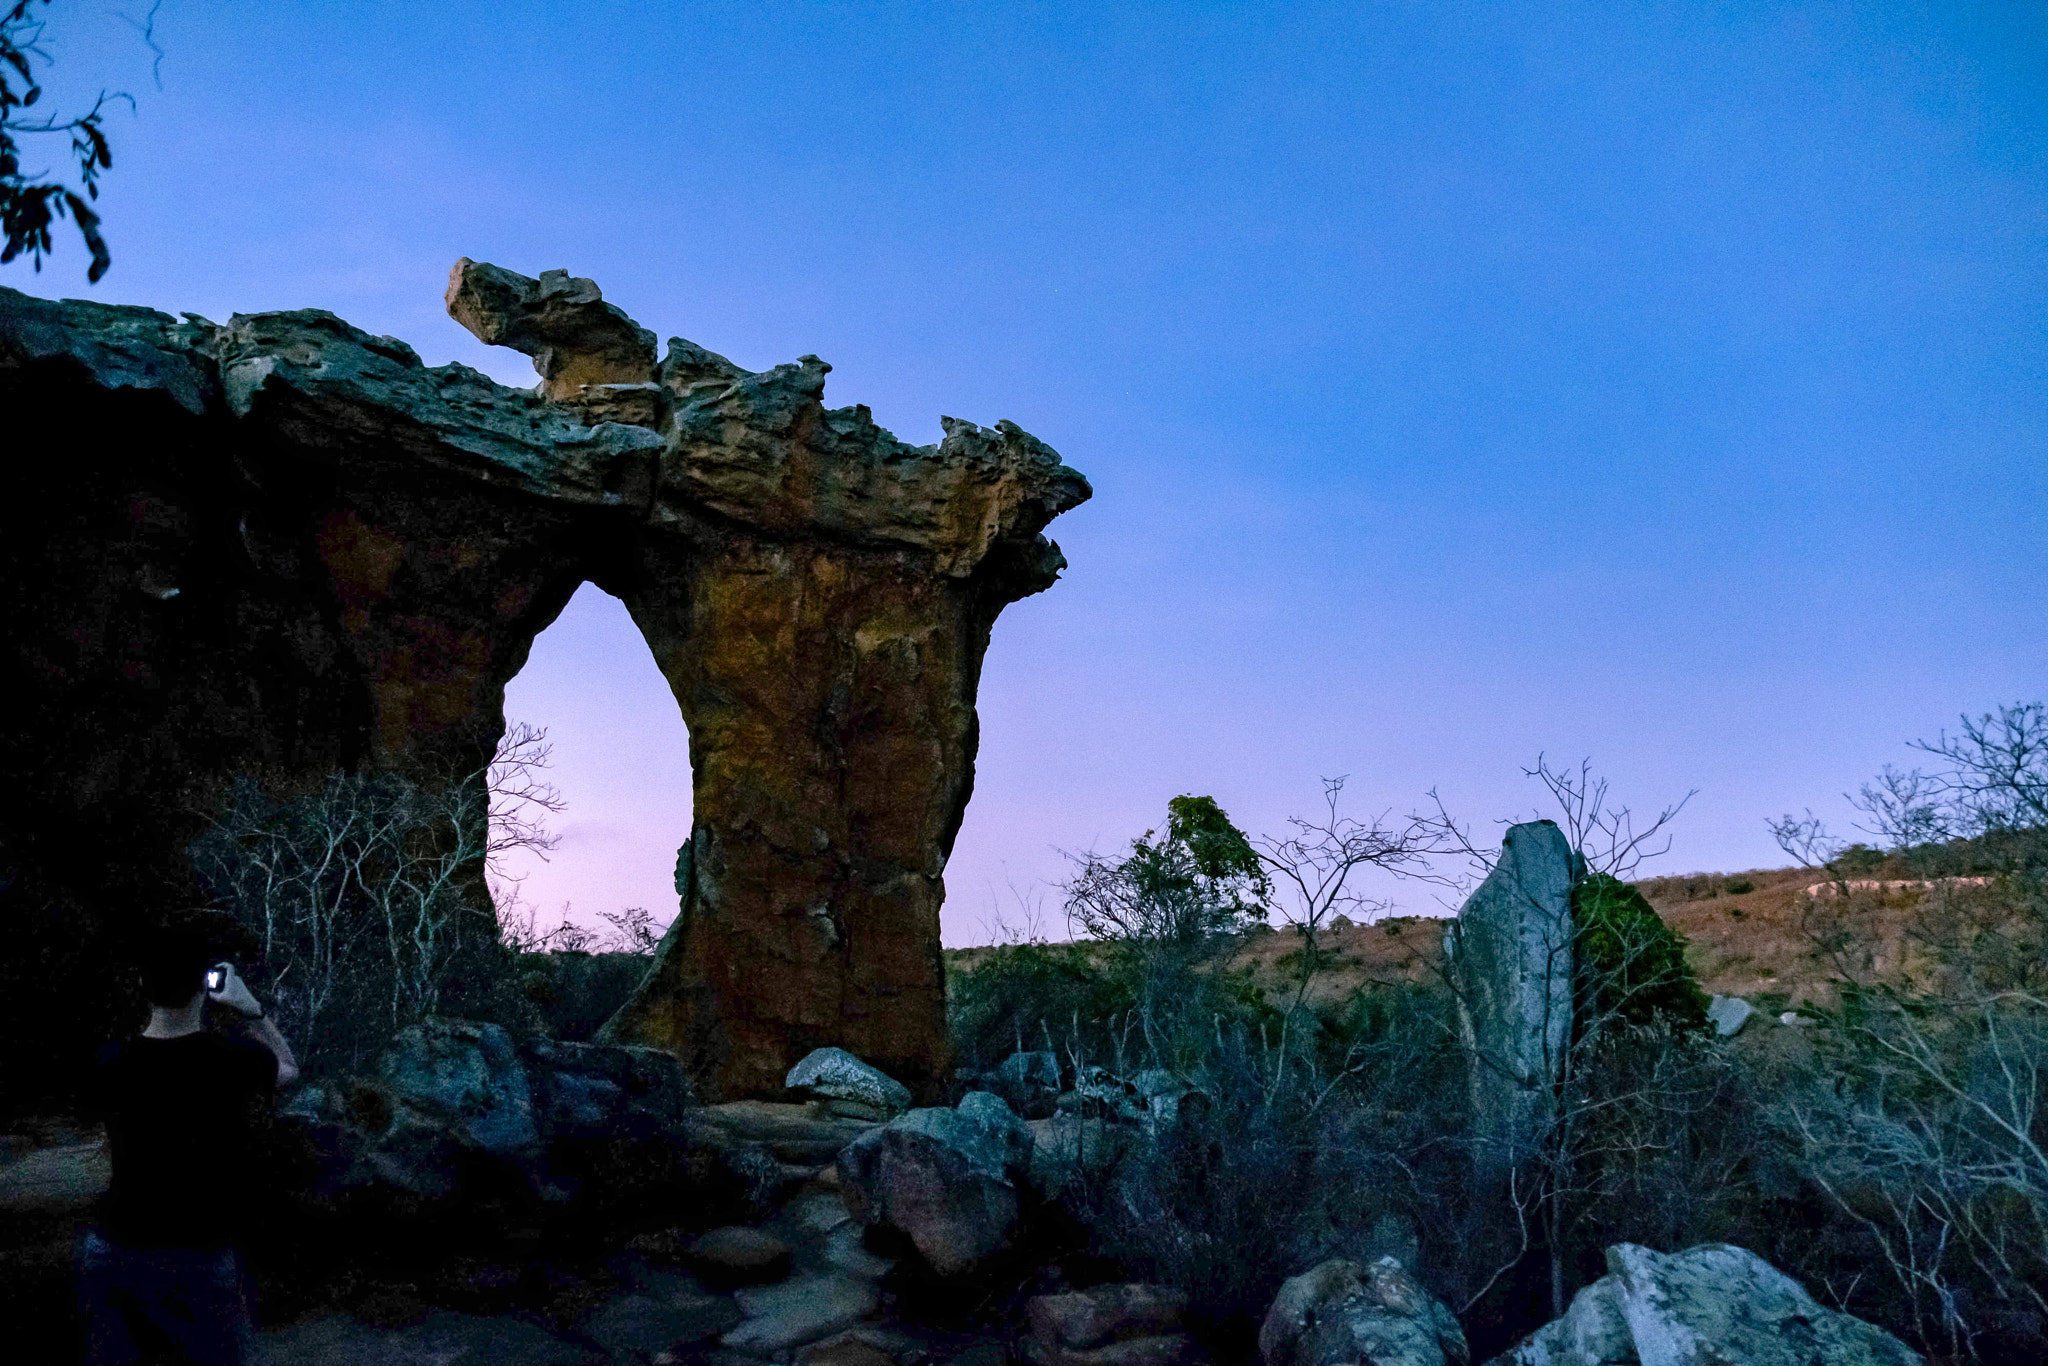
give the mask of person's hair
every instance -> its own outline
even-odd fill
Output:
[[[152,1006],[177,1007],[186,1005],[204,985],[206,971],[219,959],[217,936],[190,917],[176,917],[148,932],[140,957],[142,984],[146,997]]]

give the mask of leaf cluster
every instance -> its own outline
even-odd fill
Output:
[[[1143,951],[1161,948],[1190,949],[1265,918],[1272,888],[1252,844],[1211,797],[1183,796],[1171,800],[1165,835],[1149,830],[1132,842],[1128,854],[1119,859],[1090,853],[1069,855],[1076,872],[1064,885],[1068,914],[1088,936]]]
[[[1592,873],[1580,881],[1572,893],[1582,999],[1578,1011],[1582,1018],[1615,1019],[1637,1026],[1661,1022],[1680,1031],[1704,1027],[1708,1002],[1684,956],[1685,938],[1666,924],[1636,888],[1605,873]]]
[[[35,62],[49,60],[39,45],[44,23],[33,11],[50,0],[15,0],[0,16],[0,232],[0,265],[26,252],[39,272],[43,256],[53,251],[55,222],[68,216],[76,226],[93,258],[87,272],[89,281],[97,282],[111,265],[111,255],[100,228],[100,217],[89,201],[99,198],[99,176],[113,164],[103,122],[109,104],[130,97],[102,92],[88,112],[69,119],[32,117],[26,112],[39,104],[44,92],[34,75]],[[78,189],[23,169],[21,139],[69,134],[70,154],[78,169]]]

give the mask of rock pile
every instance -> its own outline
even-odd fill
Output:
[[[378,1062],[376,1077],[302,1086],[280,1110],[281,1131],[299,1163],[299,1195],[327,1208],[371,1201],[387,1207],[393,1195],[447,1210],[511,1198],[559,1205],[587,1196],[614,1202],[682,1182],[691,1089],[674,1055],[654,1049],[515,1038],[498,1025],[431,1017],[399,1032]]]

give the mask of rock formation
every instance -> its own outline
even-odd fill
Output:
[[[824,407],[825,363],[812,356],[756,374],[679,338],[655,364],[651,338],[586,282],[552,271],[537,281],[463,260],[450,278],[450,310],[478,335],[534,355],[540,390],[511,390],[460,364],[427,368],[409,347],[314,309],[207,320],[0,291],[0,382],[17,457],[0,527],[0,622],[7,640],[6,784],[0,819],[0,912],[12,930],[70,953],[190,879],[182,852],[228,784],[243,774],[290,792],[339,769],[389,769],[432,781],[479,768],[503,730],[502,693],[540,633],[586,580],[621,598],[644,634],[690,731],[695,826],[678,865],[682,910],[651,977],[607,1035],[676,1051],[707,1098],[777,1090],[790,1064],[819,1045],[842,1045],[921,1089],[945,1067],[938,925],[943,870],[972,785],[979,669],[994,618],[1007,603],[1050,586],[1065,562],[1040,530],[1091,490],[1052,450],[1007,421],[991,429],[948,418],[940,444],[912,447],[875,425],[866,407]]]
[[[1475,1127],[1486,1163],[1504,1168],[1522,1161],[1554,1116],[1555,1090],[1571,1030],[1574,949],[1571,898],[1576,859],[1562,831],[1548,820],[1510,826],[1497,865],[1461,908],[1448,941],[1462,1035],[1470,1062]]]
[[[1704,1244],[1668,1256],[1631,1243],[1607,1248],[1608,1274],[1579,1291],[1564,1316],[1543,1327],[1488,1366],[1711,1366],[1739,1362],[1746,1366],[1919,1366],[1920,1356],[1874,1325],[1820,1305],[1796,1281],[1745,1249],[1724,1244]]]
[[[1365,1266],[1347,1259],[1331,1259],[1284,1282],[1260,1328],[1258,1343],[1263,1366],[1466,1366],[1470,1352],[1458,1320],[1390,1255]]]

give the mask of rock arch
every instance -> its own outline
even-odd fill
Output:
[[[913,447],[875,425],[865,407],[826,409],[816,356],[756,374],[678,338],[657,362],[653,336],[565,271],[530,279],[464,259],[450,276],[449,312],[482,338],[533,354],[541,386],[516,391],[458,364],[428,369],[403,341],[369,335],[320,310],[180,321],[146,309],[45,301],[0,289],[0,398],[24,443],[0,532],[9,671],[27,702],[6,717],[1,896],[9,918],[102,915],[177,876],[200,809],[237,772],[300,782],[344,766],[442,773],[486,755],[503,728],[502,693],[536,637],[586,580],[623,600],[669,682],[690,735],[696,824],[677,866],[682,911],[643,990],[610,1026],[615,1036],[675,1048],[709,1095],[765,1092],[811,1046],[840,1043],[920,1086],[945,1068],[939,917],[943,868],[972,786],[979,670],[994,620],[1006,604],[1050,586],[1065,562],[1041,530],[1090,494],[1088,482],[1022,429],[946,420],[943,442]]]

